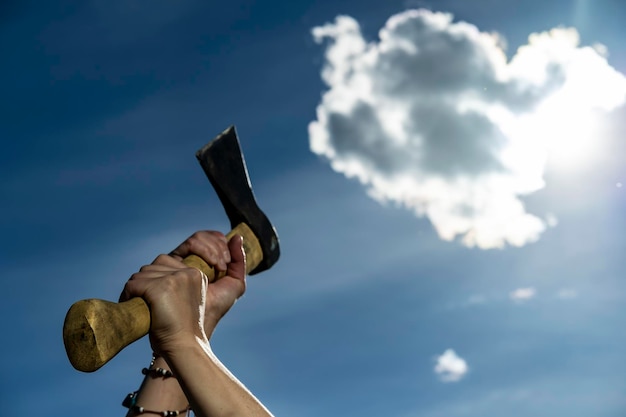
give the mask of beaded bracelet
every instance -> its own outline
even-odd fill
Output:
[[[169,370],[163,368],[157,367],[158,368],[153,368],[154,364],[155,364],[156,356],[153,354],[150,364],[148,368],[143,368],[142,370],[142,374],[145,375],[151,374],[156,377],[161,377],[165,378],[174,377],[173,373]]]
[[[143,407],[136,404],[138,391],[136,391],[128,394],[122,403],[123,406],[133,411],[136,415],[147,414],[154,414],[159,415],[165,417],[174,417],[179,415],[183,413],[189,413],[191,410],[190,406],[183,410],[167,410],[159,411],[146,409]]]
[[[136,391],[128,394],[123,401],[122,405],[130,410],[132,410],[135,415],[148,414],[153,414],[165,417],[176,417],[185,412],[189,416],[192,410],[189,405],[183,410],[164,410],[162,411],[150,410],[136,404],[137,400],[138,391]],[[157,377],[159,376],[165,379],[171,377],[175,378],[171,371],[160,367],[153,368],[156,358],[154,354],[153,355],[149,367],[142,369],[142,374],[145,375],[151,374]]]

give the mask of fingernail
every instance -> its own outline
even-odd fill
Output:
[[[224,251],[223,254],[224,261],[227,263],[231,262],[231,258],[230,253],[229,251]]]

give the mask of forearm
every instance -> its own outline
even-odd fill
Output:
[[[242,383],[237,380],[219,360],[212,351],[209,344],[205,341],[198,340],[183,344],[169,352],[167,360],[173,372],[178,376],[178,380],[195,414],[199,417],[227,417],[234,416],[257,417],[271,417],[271,413],[264,407]]]

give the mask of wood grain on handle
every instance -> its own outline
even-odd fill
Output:
[[[96,299],[90,299],[79,301],[73,304],[66,315],[63,331],[63,337],[67,355],[73,367],[79,371],[92,372],[103,366],[126,346],[146,335],[149,331],[151,322],[149,308],[141,298],[135,298],[121,303],[117,303]],[[263,254],[257,238],[247,225],[241,223],[225,236],[229,239],[236,235],[241,235],[246,256],[246,273],[252,271],[262,260]],[[224,272],[216,277],[214,269],[196,255],[191,255],[182,260],[186,265],[197,268],[207,275],[211,282],[222,277]]]

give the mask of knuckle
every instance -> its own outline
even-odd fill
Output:
[[[201,280],[208,279],[204,273],[198,269],[196,268],[187,268],[187,271],[190,278],[191,279],[195,281]]]
[[[169,261],[171,257],[169,255],[165,254],[159,254],[155,259],[153,262],[153,264],[165,264]]]
[[[141,272],[137,272],[135,273],[134,273],[130,276],[129,281],[131,281],[136,280],[141,278],[140,273]],[[127,285],[129,284],[127,281]],[[145,267],[140,268],[142,269]]]
[[[208,282],[208,278],[203,273],[198,270],[194,268],[189,268],[181,271],[180,276],[176,277],[174,284],[176,289],[182,288],[186,288],[187,290],[191,290],[195,293],[198,291],[202,291],[201,288],[205,286]]]
[[[184,281],[193,283],[198,281],[202,279],[204,275],[199,269],[192,267],[188,267],[177,271],[175,279],[172,279],[172,281]]]
[[[176,279],[176,277],[169,276],[162,281],[162,284],[164,288],[164,292],[168,293],[172,293],[176,292],[181,283],[181,279]]]
[[[211,264],[215,264],[216,263],[218,259],[217,257],[217,253],[214,248],[210,247],[206,247],[201,251],[199,251],[199,253],[204,260]]]
[[[202,286],[205,286],[209,284],[209,279],[207,275],[201,271],[195,268],[193,268],[193,278],[195,282]]]
[[[194,235],[187,240],[186,245],[187,243],[187,248],[190,252],[194,252],[194,253],[198,251],[198,249],[202,247],[202,240],[198,237],[193,237],[196,235]]]
[[[224,234],[218,231],[207,231],[208,234],[212,235],[212,236],[224,241],[226,239]]]
[[[213,230],[206,230],[201,232],[204,237],[204,240],[208,243],[215,244],[226,243],[226,238],[223,233]]]
[[[125,300],[129,298],[133,293],[132,289],[133,291],[134,286],[132,282],[128,280],[125,284],[120,297],[121,300]]]
[[[187,242],[194,243],[195,243],[202,240],[203,231],[195,231],[187,240]]]

